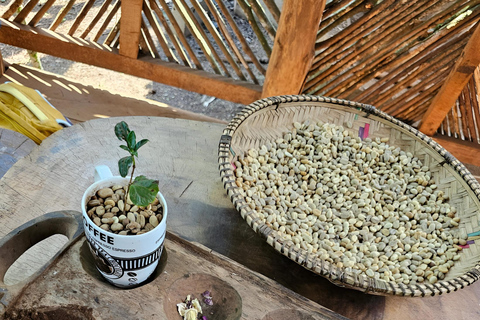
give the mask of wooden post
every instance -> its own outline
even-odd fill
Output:
[[[300,94],[306,76],[314,58],[314,53],[316,36],[326,3],[326,0],[306,0],[302,1],[292,0],[286,0],[283,5],[278,28],[263,87],[262,97],[266,97],[278,95],[295,94]]]
[[[462,53],[456,62],[454,67],[445,81],[437,94],[433,99],[428,109],[422,119],[419,130],[429,136],[434,134],[449,111],[451,110],[460,94],[472,76],[476,68],[480,63],[480,22],[476,23],[475,30],[464,49]]]
[[[123,0],[121,3],[120,34],[120,45],[119,52],[121,55],[136,59],[138,55],[139,47],[139,42],[141,31],[141,27],[143,0]]]

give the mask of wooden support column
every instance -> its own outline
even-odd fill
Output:
[[[314,58],[314,53],[316,36],[326,3],[326,0],[306,0],[302,1],[292,0],[286,0],[283,4],[282,10],[272,52],[263,87],[262,97],[266,97],[278,95],[295,94],[300,94],[306,76]]]
[[[139,47],[139,43],[141,32],[141,28],[143,0],[123,0],[121,3],[120,34],[120,46],[119,53],[124,56],[136,59],[138,55]]]
[[[4,75],[3,74],[5,70],[4,68],[5,68],[2,55],[0,50],[0,77]]]
[[[454,105],[460,94],[472,76],[476,68],[480,63],[480,22],[477,22],[474,32],[469,40],[462,53],[456,62],[454,67],[440,89],[437,95],[435,96],[423,117],[419,129],[420,131],[430,136],[434,134],[447,114]]]

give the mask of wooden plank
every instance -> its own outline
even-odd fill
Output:
[[[73,36],[75,32],[78,28],[92,7],[95,2],[95,0],[88,0],[88,2],[86,2],[81,10],[81,11],[75,19],[73,24],[67,34]]]
[[[35,7],[38,4],[39,0],[32,0],[27,3],[27,5],[18,13],[19,14],[15,17],[14,22],[21,23],[24,21],[27,16]]]
[[[256,35],[261,45],[268,57],[272,56],[271,55],[271,50],[272,50],[269,44],[257,22],[255,16],[251,7],[247,0],[238,0],[237,2],[240,6],[246,15],[249,23],[251,27]],[[315,30],[317,30],[317,26]]]
[[[264,84],[262,96],[265,97],[288,94],[299,94],[302,90],[303,83],[313,61],[315,41],[317,32],[325,6],[326,0],[317,1],[311,0],[303,1],[301,6],[294,0],[286,0],[283,5],[282,12]],[[303,30],[299,34],[298,30]]]
[[[233,58],[225,43],[216,28],[213,24],[208,15],[201,5],[199,5],[196,1],[192,1],[191,3],[202,21],[219,48],[237,75],[241,80],[246,80],[246,79],[236,62]],[[219,23],[217,20],[217,24]]]
[[[56,56],[62,58],[84,63],[117,71],[184,89],[216,97],[238,103],[247,104],[259,99],[261,94],[261,86],[197,70],[171,63],[145,58],[139,60],[126,57],[118,54],[116,49],[109,50],[96,43],[85,40],[77,41],[73,38],[64,36],[38,28],[34,28],[0,19],[2,26],[2,32],[0,32],[0,42]]]
[[[220,66],[227,76],[230,76],[230,73],[221,60],[215,49],[209,40],[201,24],[197,20],[193,13],[191,8],[188,5],[185,0],[173,0],[173,2],[183,20],[200,47],[203,52],[205,57],[210,64],[214,72],[218,74],[222,74]]]
[[[428,135],[432,135],[437,129],[445,116],[454,104],[459,95],[480,63],[480,23],[477,22],[473,33],[457,62],[438,93],[433,100],[424,116],[420,125],[419,130]]]
[[[44,4],[42,6],[36,14],[31,20],[27,25],[34,26],[38,23],[48,10],[55,2],[57,0],[49,0]]]
[[[143,0],[131,0],[127,1],[121,1],[121,12],[122,12],[120,20],[121,27],[120,36],[120,54],[127,57],[132,58],[137,58],[139,49],[139,39],[140,41],[142,10]]]
[[[72,8],[76,1],[77,0],[69,0],[69,1],[65,7],[61,9],[50,26],[49,29],[53,31],[57,30],[56,29],[61,23],[65,17]]]
[[[112,1],[113,0],[105,0],[105,1],[102,6],[99,10],[94,18],[90,23],[86,29],[84,31],[81,36],[81,38],[86,38],[89,33],[95,26],[104,14],[108,8]]]
[[[195,65],[196,69],[203,70],[203,68],[200,62],[193,51],[178,23],[172,13],[165,0],[158,0],[174,29],[176,35],[188,54]],[[152,8],[164,26],[166,30],[171,30],[167,22],[163,15],[163,13],[160,9],[155,0],[150,0],[150,4]],[[192,67],[189,60],[188,65]],[[178,52],[183,52],[183,50],[176,49],[180,51]],[[174,36],[171,38],[176,39],[176,37]]]
[[[236,44],[229,32],[226,26],[226,24],[217,8],[213,2],[213,0],[206,0],[206,3],[211,13],[214,17],[218,24],[220,31],[235,54],[235,55],[244,67],[254,83],[257,84],[259,83],[245,59]]]
[[[13,14],[17,12],[18,8],[22,5],[23,1],[24,0],[14,0],[14,1],[10,6],[6,12],[2,15],[2,18],[7,19],[9,19]]]
[[[242,46],[242,48],[245,52],[250,58],[259,71],[264,75],[267,74],[265,70],[258,60],[256,56],[251,49],[242,33],[235,22],[230,12],[223,2],[224,1],[218,1],[217,3],[220,10],[222,12],[233,31],[238,40]]]
[[[117,1],[114,6],[110,11],[102,25],[97,32],[97,33],[92,41],[97,42],[98,40],[102,35],[105,30],[108,26],[112,20],[114,16],[118,11],[120,8],[121,1]]]
[[[169,61],[173,61],[178,62],[178,61],[174,55],[168,44],[168,41],[165,36],[157,21],[154,17],[150,8],[146,0],[143,4],[143,11],[151,27],[155,34],[164,53]],[[157,58],[160,57],[157,51]],[[148,30],[146,31],[144,30],[143,32],[148,32]],[[145,24],[142,21],[142,25]],[[144,27],[142,26],[142,30]]]
[[[480,153],[480,145],[476,141],[474,142],[466,141],[451,137],[444,136],[436,134],[431,138],[441,145],[460,161],[463,163],[466,163],[477,166],[480,166],[480,157],[478,156]]]

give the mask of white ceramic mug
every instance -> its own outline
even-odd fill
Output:
[[[159,192],[157,197],[163,207],[163,218],[159,225],[152,230],[140,235],[120,235],[106,231],[98,227],[88,216],[86,210],[87,201],[99,190],[106,187],[111,187],[115,185],[127,185],[130,178],[123,178],[119,176],[113,176],[109,168],[104,165],[95,167],[95,182],[85,192],[82,199],[82,210],[85,233],[89,245],[95,260],[96,267],[99,271],[108,281],[116,286],[126,288],[139,285],[146,280],[154,271],[158,264],[163,248],[166,232],[167,205],[163,195]]]

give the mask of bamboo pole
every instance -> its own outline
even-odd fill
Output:
[[[7,11],[6,10],[2,16],[2,18],[7,20],[14,14],[15,14],[20,7],[23,3],[23,0],[14,0],[14,1],[10,6]]]
[[[141,30],[144,40],[145,40],[150,52],[154,58],[159,58],[160,56],[159,52],[157,50],[147,25],[144,19],[142,18]],[[173,57],[169,57],[173,60],[168,60],[171,61],[176,61]]]
[[[268,67],[263,89],[262,96],[265,97],[288,94],[297,94],[301,92],[303,83],[306,76],[311,65],[314,53],[314,48],[317,30],[321,20],[326,1],[305,0],[300,7],[295,0],[286,0],[283,5],[282,13],[272,55]],[[303,30],[299,35],[298,30]]]

